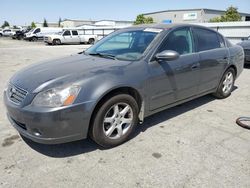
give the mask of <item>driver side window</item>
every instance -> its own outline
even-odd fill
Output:
[[[193,53],[194,51],[193,42],[191,32],[189,28],[182,28],[180,29],[172,31],[174,32],[169,33],[167,37],[163,42],[158,51],[159,52],[161,52],[167,50],[172,50],[177,52],[181,55]]]
[[[71,35],[69,30],[66,30],[63,35],[64,36],[70,36]]]

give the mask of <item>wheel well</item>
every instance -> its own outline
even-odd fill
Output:
[[[91,115],[90,123],[89,126],[89,130],[93,123],[94,117],[96,114],[101,105],[105,102],[110,98],[116,95],[121,94],[127,94],[133,97],[136,101],[138,105],[138,108],[141,109],[142,103],[142,98],[138,91],[136,89],[129,87],[122,87],[113,90],[104,95],[98,102],[95,107]]]
[[[237,77],[237,69],[235,65],[230,65],[227,70],[230,68],[233,68],[235,72],[235,76]]]

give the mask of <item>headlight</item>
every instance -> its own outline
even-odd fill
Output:
[[[59,87],[48,90],[37,94],[32,103],[32,105],[36,106],[47,107],[56,107],[67,106],[72,104],[76,98],[80,90],[80,86],[73,85],[71,86],[63,87]]]
[[[53,39],[50,37],[48,37],[48,41],[51,41]]]

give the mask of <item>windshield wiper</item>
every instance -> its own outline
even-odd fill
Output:
[[[114,55],[101,53],[88,53],[88,55],[97,56],[106,58],[113,59],[115,60],[116,58]]]

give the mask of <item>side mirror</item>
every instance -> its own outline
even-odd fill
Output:
[[[163,60],[172,61],[177,59],[181,56],[180,55],[178,52],[170,50],[166,50],[164,51],[163,51],[159,53],[156,54],[155,58],[158,60]]]

